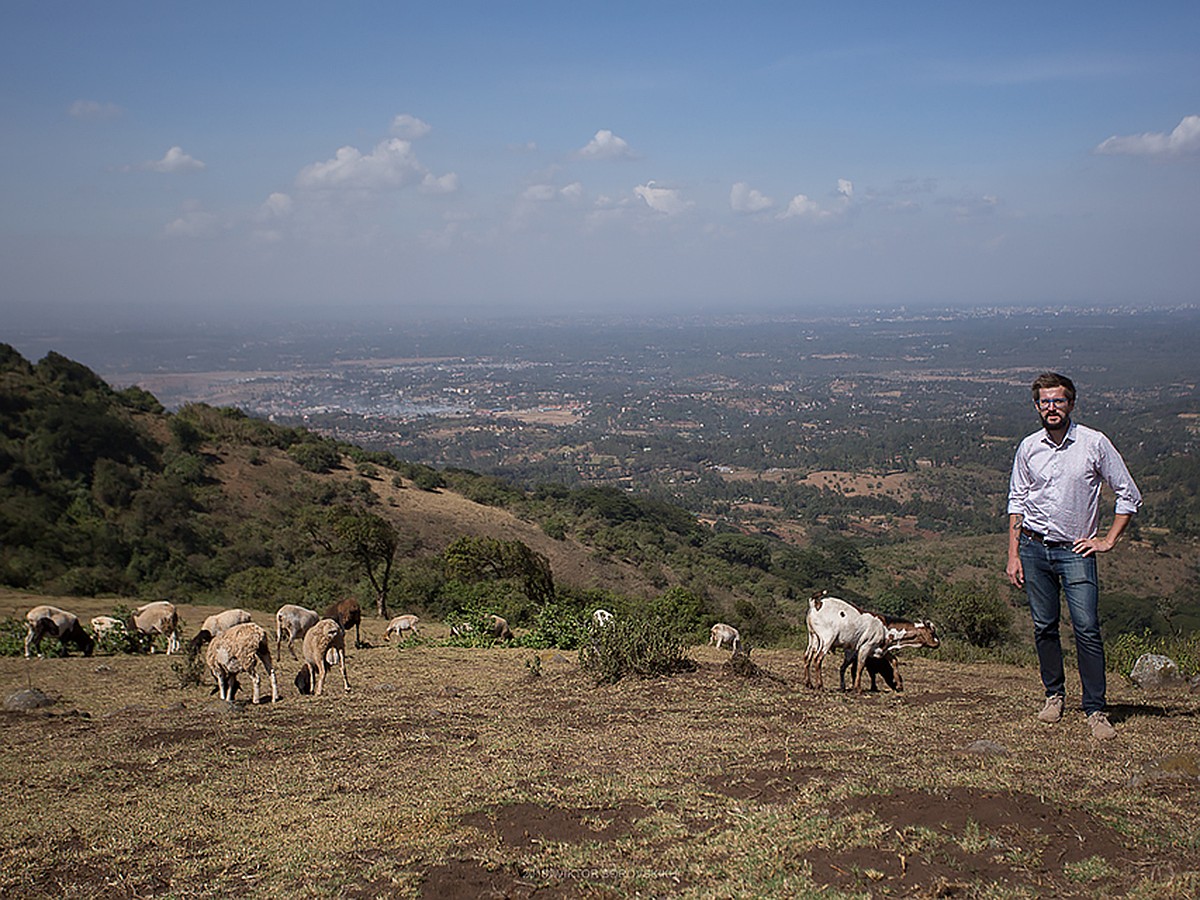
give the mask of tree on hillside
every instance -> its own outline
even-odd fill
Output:
[[[309,505],[296,518],[297,525],[325,552],[351,559],[356,567],[365,575],[375,592],[377,615],[386,617],[394,563],[400,544],[400,535],[391,523],[376,514],[344,506],[325,509]]]
[[[520,581],[524,592],[531,602],[539,606],[555,600],[555,590],[549,560],[520,541],[503,541],[492,538],[463,536],[454,541],[444,552],[445,566],[447,577],[469,583],[510,578]]]

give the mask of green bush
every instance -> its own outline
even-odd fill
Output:
[[[535,615],[531,629],[519,641],[522,646],[538,649],[551,648],[570,650],[578,648],[587,637],[590,619],[575,608],[559,603],[550,603],[539,608]]]
[[[7,617],[0,622],[0,656],[21,656],[24,652],[24,641],[27,630],[26,624],[23,620],[12,617]]]
[[[615,620],[606,627],[593,630],[588,641],[581,646],[579,653],[580,666],[599,684],[611,684],[628,675],[643,677],[667,676],[682,671],[690,671],[696,669],[696,663],[686,656],[684,645],[681,639],[653,618],[640,617]]]
[[[1168,657],[1174,661],[1184,676],[1200,673],[1200,632],[1193,632],[1186,635],[1158,635],[1147,630],[1140,633],[1123,633],[1105,644],[1106,669],[1128,676],[1139,657],[1145,654],[1158,654]]]
[[[935,593],[933,617],[940,631],[949,636],[959,637],[978,647],[992,647],[1006,642],[1011,638],[1012,610],[993,586],[973,581],[958,581],[942,585]]]

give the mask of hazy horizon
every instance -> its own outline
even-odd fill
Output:
[[[410,5],[351,2],[337,6],[263,1],[192,6],[15,2],[0,6],[0,192],[0,304],[8,328],[174,326],[201,321],[418,320],[529,315],[799,313],[848,308],[1162,306],[1194,303],[1200,275],[1200,106],[1193,87],[1200,82],[1200,5],[1020,2],[1001,6],[848,2],[832,8],[761,2],[738,5],[616,2],[595,7],[543,3]]]

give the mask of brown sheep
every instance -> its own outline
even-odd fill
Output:
[[[315,695],[321,695],[326,675],[330,667],[329,654],[331,650],[337,651],[337,659],[341,668],[345,691],[350,691],[345,664],[345,631],[339,623],[331,618],[323,618],[308,630],[305,636],[302,650],[309,677],[308,681]]]
[[[353,625],[355,632],[355,648],[363,647],[360,637],[359,629],[362,617],[361,607],[357,600],[350,598],[345,598],[329,606],[324,613],[324,617],[332,619],[336,622],[346,631]]]
[[[48,635],[58,638],[65,650],[67,642],[71,642],[81,649],[85,656],[91,656],[95,645],[93,638],[84,630],[77,617],[73,614],[53,606],[39,604],[26,613],[27,633],[24,644],[24,658],[30,658],[31,652],[38,653],[42,638]]]

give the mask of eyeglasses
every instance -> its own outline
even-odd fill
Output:
[[[1067,407],[1071,401],[1067,398],[1044,398],[1035,400],[1035,404],[1038,408],[1047,409],[1054,407]]]

